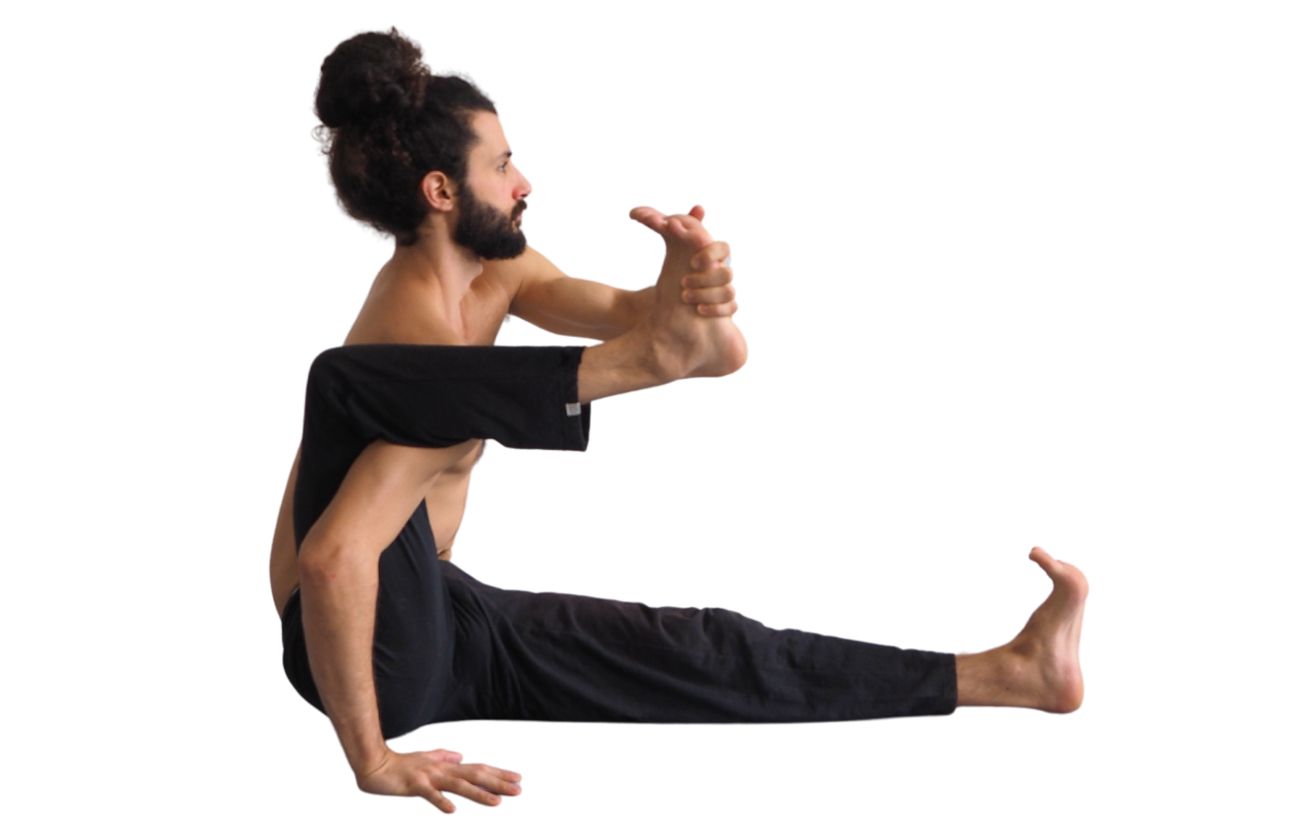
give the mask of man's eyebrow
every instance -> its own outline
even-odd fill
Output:
[[[500,161],[502,159],[510,158],[513,155],[511,150],[507,150],[501,154],[497,157],[497,161]]]

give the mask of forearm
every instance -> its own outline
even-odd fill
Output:
[[[360,775],[376,766],[387,751],[380,724],[372,662],[373,634],[378,586],[377,560],[344,552],[300,565],[301,581],[300,593],[304,633],[311,672],[324,705],[353,771]]]
[[[636,326],[649,314],[654,298],[654,287],[633,291],[597,285],[578,279],[566,278],[554,283],[554,303],[567,311],[571,322],[571,330],[563,334],[605,341],[624,335]],[[551,317],[552,324],[564,320],[559,314]]]
[[[534,284],[511,303],[510,312],[555,334],[599,340],[609,340],[625,334],[643,320],[653,305],[654,292],[653,287],[635,291],[625,290],[581,279],[561,277]]]

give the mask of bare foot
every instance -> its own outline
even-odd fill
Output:
[[[1053,559],[1041,548],[1035,547],[1029,555],[1052,579],[1054,587],[1048,597],[1031,616],[1024,629],[1005,648],[1009,654],[1024,662],[1022,681],[1027,682],[1037,699],[1037,708],[1052,712],[1072,712],[1080,707],[1083,697],[1083,682],[1078,655],[1078,650],[1088,586],[1086,578],[1075,566]]]
[[[1042,548],[1034,547],[1029,556],[1052,578],[1053,589],[1046,600],[1034,611],[1023,629],[1012,641],[1001,647],[984,653],[958,656],[958,705],[970,705],[1028,707],[1056,713],[1072,712],[1082,705],[1084,689],[1078,650],[1088,583],[1082,572],[1070,564],[1053,559]]]
[[[663,216],[651,208],[639,207],[630,212],[631,217],[660,234],[665,239],[666,253],[660,276],[655,286],[655,302],[645,326],[659,367],[664,378],[670,380],[692,377],[716,377],[733,373],[745,364],[748,348],[743,336],[730,317],[701,317],[692,305],[683,303],[681,278],[694,271],[690,265],[691,257],[713,240],[695,215]],[[696,208],[691,211],[702,216],[702,208]]]

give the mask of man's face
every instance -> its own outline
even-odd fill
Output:
[[[460,191],[457,221],[451,238],[484,260],[512,258],[522,254],[527,245],[526,238],[520,227],[522,214],[527,205],[524,199],[531,191],[530,185],[510,160],[510,151],[497,116],[487,112],[476,112],[471,120],[471,126],[478,137],[467,158],[466,182]]]

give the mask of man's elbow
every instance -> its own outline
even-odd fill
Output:
[[[301,583],[317,585],[333,583],[340,579],[355,576],[357,572],[376,568],[378,555],[369,553],[364,549],[336,540],[313,536],[309,533],[304,541],[298,557],[298,568]]]

